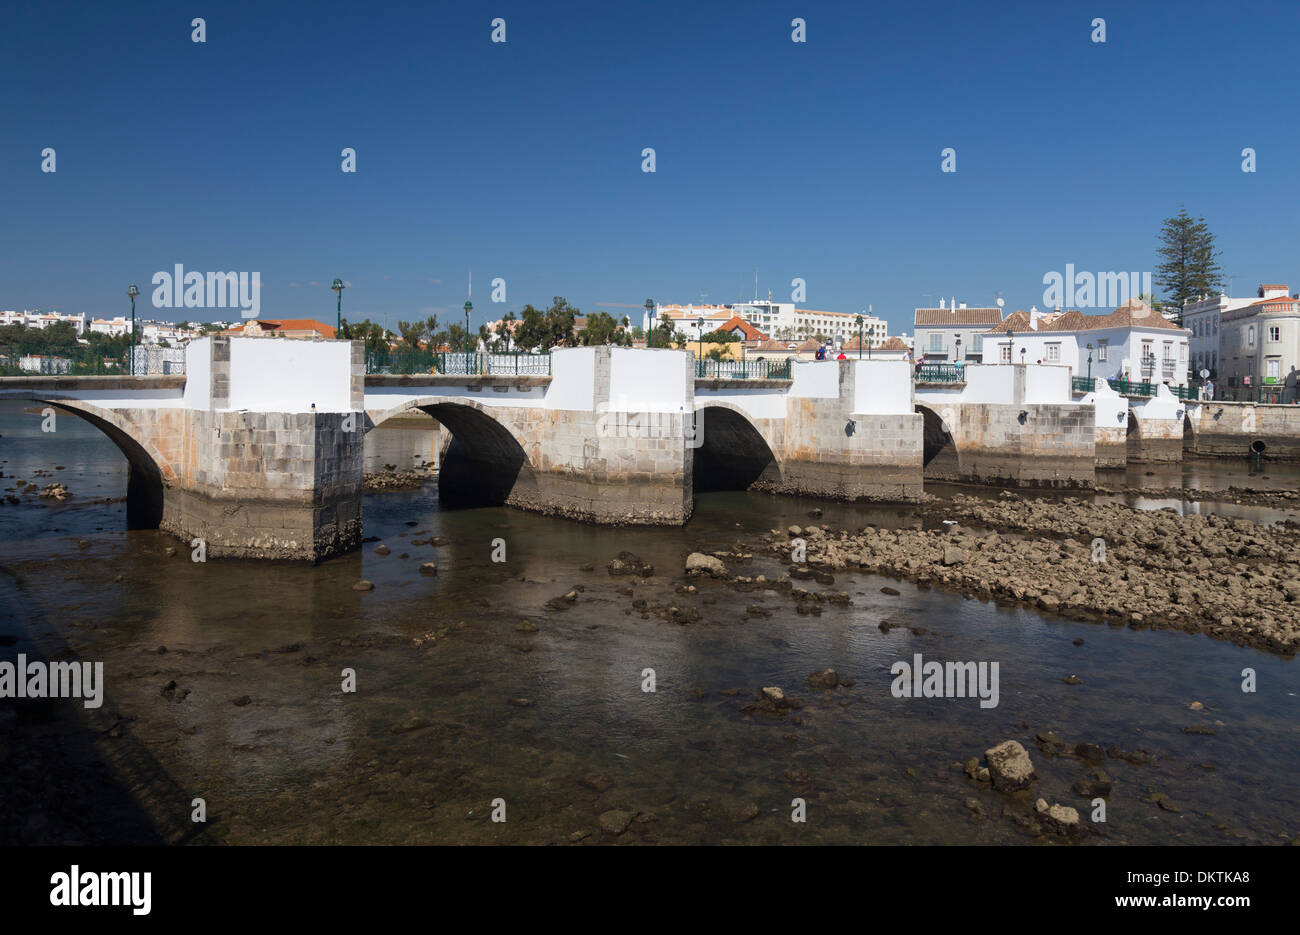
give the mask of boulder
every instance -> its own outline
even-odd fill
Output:
[[[1008,740],[985,751],[985,756],[994,788],[1000,791],[1009,792],[1028,788],[1037,777],[1028,753],[1018,741]]]
[[[723,562],[715,557],[698,552],[693,552],[686,559],[685,568],[686,572],[692,574],[699,574],[706,573],[714,577],[726,577],[726,568]]]

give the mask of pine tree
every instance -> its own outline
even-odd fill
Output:
[[[1180,326],[1183,310],[1188,303],[1202,296],[1216,293],[1223,285],[1222,269],[1216,262],[1222,251],[1216,251],[1214,235],[1209,231],[1204,218],[1191,218],[1181,206],[1179,216],[1165,219],[1160,235],[1161,245],[1156,252],[1166,260],[1156,268],[1156,281],[1166,292],[1169,305],[1177,307]]]

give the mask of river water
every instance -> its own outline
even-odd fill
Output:
[[[17,404],[0,403],[0,488],[45,468],[74,492],[73,500],[0,505],[0,659],[26,653],[105,661],[107,700],[98,712],[64,700],[56,710],[61,769],[103,768],[106,784],[135,803],[134,828],[76,828],[68,840],[120,840],[124,834],[200,843],[1025,843],[1037,840],[1014,819],[1032,809],[1032,797],[1006,797],[964,776],[960,763],[1007,738],[1024,742],[1038,771],[1037,795],[1091,813],[1090,800],[1071,791],[1088,764],[1039,751],[1035,732],[1151,753],[1149,765],[1107,760],[1114,789],[1088,843],[1281,843],[1300,834],[1300,680],[1295,661],[1180,632],[1140,631],[1071,621],[863,574],[835,575],[852,604],[801,617],[788,596],[698,578],[694,595],[677,594],[686,553],[715,550],[822,511],[818,524],[920,526],[915,511],[739,493],[702,494],[693,520],[682,529],[609,529],[496,508],[440,512],[435,487],[366,496],[364,549],[315,567],[261,562],[192,562],[183,545],[158,532],[124,532],[124,496],[126,463],[109,441],[72,417],[51,434]],[[974,699],[898,699],[890,694],[890,666],[919,652],[925,659],[998,662],[1000,704],[987,710]],[[1140,470],[1109,486],[1296,486],[1295,466],[1185,465],[1153,480]],[[379,428],[367,463],[418,464],[428,442]],[[741,710],[765,686],[780,686],[804,706],[775,719]],[[625,549],[656,566],[646,584],[607,574],[604,564]],[[694,607],[701,619],[686,626],[639,612],[635,599]],[[815,692],[807,675],[831,666],[854,686]],[[740,573],[776,577],[782,566],[757,555]],[[206,801],[207,823],[188,821],[195,797]],[[1259,691],[1240,690],[1245,668],[1255,670]],[[9,715],[11,730],[51,730]],[[602,814],[616,827],[637,816],[620,835],[601,830]],[[804,800],[807,821],[791,821],[794,799]],[[340,691],[346,668],[355,672],[356,692]],[[546,604],[574,589],[577,600]],[[416,570],[432,560],[435,577]]]

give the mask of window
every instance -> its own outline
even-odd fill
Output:
[[[1280,358],[1273,357],[1265,359],[1265,383],[1278,383],[1281,376],[1281,363]]]
[[[939,332],[930,333],[929,349],[934,352],[938,352],[943,350],[943,334]]]
[[[1011,356],[1011,347],[1010,343],[999,345],[1000,349],[1000,361],[1003,363],[1009,363]]]
[[[975,334],[971,336],[970,353],[977,354],[982,354],[982,346],[983,336],[980,334]]]
[[[1247,340],[1248,346],[1253,347],[1255,346],[1255,327],[1252,325],[1247,328]]]
[[[1060,351],[1061,345],[1058,343],[1050,343],[1046,345],[1046,360],[1049,362],[1060,362]]]
[[[1097,349],[1098,353],[1098,357],[1097,358],[1099,362],[1103,362],[1107,360],[1108,344],[1108,340],[1099,340]]]
[[[1188,358],[1188,346],[1184,343],[1179,343],[1179,360],[1185,363]]]
[[[1280,331],[1280,326],[1269,326],[1268,333],[1268,340],[1271,342],[1277,342],[1281,340]]]

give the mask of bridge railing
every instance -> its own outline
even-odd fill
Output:
[[[915,366],[915,382],[922,383],[956,384],[965,383],[964,366],[947,363],[927,363]]]
[[[434,352],[421,349],[399,349],[368,353],[366,359],[366,372],[372,374],[509,375],[551,375],[551,355],[547,353],[514,352],[498,353]]]
[[[1110,387],[1120,394],[1125,396],[1152,397],[1156,395],[1158,388],[1161,384],[1150,381],[1131,381],[1120,378],[1111,378],[1107,380]],[[1178,386],[1170,384],[1166,386],[1172,395],[1183,400],[1194,400],[1200,397],[1198,388]]]
[[[704,359],[696,361],[696,377],[702,379],[790,379],[790,361],[761,359],[749,360],[719,360]]]
[[[0,375],[12,376],[63,375],[101,375],[130,373],[126,352],[114,355],[82,345],[62,347],[49,347],[38,350],[25,351],[18,345],[0,345]]]

